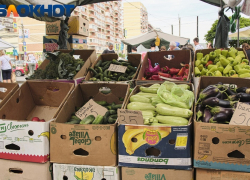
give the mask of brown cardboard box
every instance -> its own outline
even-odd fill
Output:
[[[75,124],[65,124],[70,118],[73,112],[75,112],[75,107],[81,107],[92,98],[98,101],[106,101],[109,103],[115,102],[116,104],[120,104],[126,101],[121,102],[119,99],[121,97],[126,99],[129,89],[129,85],[125,84],[106,84],[102,83],[98,84],[91,84],[79,84],[72,93],[58,115],[54,122],[51,122],[50,127],[52,133],[50,137],[51,162],[61,163],[66,164],[70,164],[102,166],[113,166],[117,165],[117,135],[116,131],[117,129],[116,124],[105,124],[95,125],[91,124],[87,125]],[[111,90],[111,93],[107,94],[104,94],[98,91],[105,86]]]
[[[229,171],[212,170],[200,169],[196,169],[196,180],[249,180],[250,178],[250,173],[239,172]]]
[[[88,37],[89,35],[89,21],[83,18],[76,16],[71,16],[69,19],[68,23],[69,29],[68,34],[71,35],[82,35]],[[59,34],[61,28],[60,26],[60,22],[62,21],[58,20],[60,21],[50,22],[46,22],[46,34],[49,35],[55,35]]]
[[[3,180],[33,180],[37,179],[42,180],[52,180],[52,168],[50,162],[48,162],[43,164],[37,163],[25,162],[6,160],[0,159],[0,179]]]
[[[142,179],[151,180],[193,180],[193,171],[191,170],[179,170],[161,169],[153,169],[135,168],[121,167],[122,171],[122,179],[125,180],[144,180]]]
[[[250,160],[249,162],[250,154],[250,126],[243,126],[223,124],[197,122],[195,113],[194,127],[195,131],[194,165],[194,167],[199,168],[227,170],[233,171],[237,171],[250,172]],[[198,87],[198,92],[203,89],[209,85],[217,84],[219,82],[226,84],[235,84],[239,87],[250,87],[250,80],[248,79],[237,78],[219,77],[201,77],[199,86]]]
[[[141,59],[141,55],[139,54],[128,54],[128,62],[130,62],[133,67],[137,67],[137,69],[136,74],[132,80],[136,79],[138,72],[139,72],[141,63],[140,64]],[[103,62],[108,61],[112,61],[114,59],[118,60],[118,55],[116,54],[103,54],[105,55],[100,55],[92,66],[93,69],[95,65],[96,65],[99,60],[102,60]],[[85,79],[88,81],[92,76],[92,73],[90,72],[89,71]]]
[[[73,79],[74,80],[56,80],[54,81],[67,82],[72,82],[76,84],[78,84],[82,82],[83,78],[87,73],[88,72],[88,68],[92,66],[92,65],[96,60],[96,51],[94,50],[74,50],[74,55],[80,55],[80,59],[81,59],[85,62],[83,66],[79,72],[76,75]],[[44,70],[49,63],[51,61],[47,59],[45,59],[39,67],[39,68]],[[64,53],[68,53],[72,51],[70,50],[59,50]]]
[[[150,59],[153,66],[155,63],[159,63],[161,67],[167,66],[170,68],[175,68],[180,69],[181,67],[180,63],[189,64],[190,64],[190,67],[191,67],[191,51],[187,50],[179,50],[177,51],[170,51],[152,52],[148,52],[145,56],[141,66],[141,68],[138,74],[138,76],[136,80],[136,84],[138,85],[143,84],[152,83],[153,80],[142,80],[142,77],[144,77],[144,73],[146,68],[148,68],[148,59]],[[165,56],[167,57],[169,55],[173,55],[176,57],[169,61],[164,58]],[[189,73],[187,81],[190,81],[191,77],[191,68],[190,68],[189,69]],[[171,79],[172,81],[176,81],[175,79]],[[158,81],[161,82],[163,81]]]
[[[67,45],[67,49],[70,50],[78,50],[87,49],[87,37],[82,36],[78,35],[69,35]],[[48,36],[43,36],[43,52],[52,52],[58,50],[59,48],[58,41],[59,43],[59,35],[46,35]]]
[[[193,65],[192,63],[193,69],[193,79],[194,83],[195,93],[195,95],[200,81],[200,77],[195,77],[194,71],[195,65],[194,63],[196,62],[194,61]],[[203,57],[204,56],[217,49],[201,49],[203,50],[195,51],[194,59],[196,60],[197,53],[203,53]],[[244,50],[241,48],[236,48],[237,50],[242,51]],[[245,53],[247,60],[248,58],[248,57],[245,51],[244,52]],[[224,48],[227,49],[229,48]]]
[[[129,119],[124,119],[124,116],[120,114],[118,117],[118,150],[119,155],[118,161],[118,165],[122,166],[140,168],[150,168],[171,169],[175,169],[188,170],[192,169],[192,143],[191,139],[192,135],[192,116],[190,117],[188,125],[176,126],[154,126],[144,125],[143,121],[143,117],[133,117],[135,113],[131,115],[132,119],[136,119],[136,123],[135,123]],[[128,153],[128,150],[130,146],[125,144],[131,140],[123,140],[126,138],[131,138],[132,144],[131,146],[138,144],[138,141],[141,145],[135,151]],[[132,95],[137,94],[140,90],[140,86],[137,85],[127,99],[125,106],[126,108]],[[145,136],[142,138],[138,136],[141,132],[142,128]],[[193,85],[190,83],[188,83],[192,92],[193,90]],[[176,84],[188,84],[185,82],[176,82]],[[128,132],[129,134],[135,133],[137,136],[128,136]],[[146,84],[142,85],[147,87],[153,84]],[[159,137],[162,132],[164,136]],[[137,131],[137,133],[131,131],[133,130]],[[192,112],[194,107],[191,107]],[[142,121],[137,120],[142,118]],[[166,134],[164,133],[169,132]]]
[[[19,87],[20,86],[16,83],[4,83],[0,82],[0,108],[3,106],[14,93]]]
[[[0,110],[0,131],[1,134],[0,139],[0,158],[21,161],[37,162],[42,163],[49,161],[49,124],[51,120],[56,117],[60,109],[71,92],[73,90],[74,84],[68,83],[46,82],[27,81],[19,88]],[[31,121],[34,116],[45,120],[45,122],[37,122]]]

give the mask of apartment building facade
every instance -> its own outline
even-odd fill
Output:
[[[119,1],[114,1],[110,2],[98,3],[84,6],[80,6],[76,8],[75,9],[72,13],[73,16],[81,16],[89,20],[89,31],[90,33],[88,39],[88,45],[89,49],[96,49],[97,53],[102,53],[107,47],[108,43],[110,43],[114,44],[114,49],[115,47],[116,52],[119,52],[121,47],[121,41],[123,38],[123,26],[121,22],[121,15],[122,17],[121,8],[121,2]]]
[[[128,39],[141,34],[149,32],[148,31],[148,15],[147,10],[144,5],[140,2],[124,2],[123,5],[123,13],[124,29],[128,30],[127,31],[127,36],[126,38]]]

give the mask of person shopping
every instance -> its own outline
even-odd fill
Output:
[[[4,50],[1,50],[0,53],[0,59],[2,72],[3,82],[6,83],[11,83],[11,76],[12,70],[12,66],[9,56],[6,55]]]

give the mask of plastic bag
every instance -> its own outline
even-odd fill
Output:
[[[186,90],[182,87],[181,86],[177,86],[175,83],[169,82],[164,82],[158,90],[157,94],[161,99],[163,102],[172,106],[177,107],[188,109],[190,109],[192,106],[194,99],[194,94],[192,91]]]

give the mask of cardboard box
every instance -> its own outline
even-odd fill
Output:
[[[0,109],[3,106],[14,93],[19,87],[20,86],[16,83],[4,83],[0,82]]]
[[[37,179],[42,180],[52,180],[52,165],[48,162],[43,164],[39,163],[24,162],[7,160],[0,159],[0,179],[3,180],[33,180]]]
[[[226,171],[202,169],[196,169],[196,180],[249,180],[250,178],[250,173],[237,172],[231,171]]]
[[[188,170],[192,169],[191,153],[191,148],[192,144],[191,142],[192,130],[191,126],[192,122],[192,117],[190,117],[188,125],[184,126],[153,126],[145,125],[142,123],[137,122],[136,124],[126,124],[118,123],[118,154],[119,152],[118,165],[121,166],[143,168],[177,169]],[[138,145],[136,143],[141,143],[139,147],[129,154],[124,143],[124,138],[126,131],[134,129],[138,132],[130,132],[135,134],[134,136],[130,135],[125,137],[132,138],[126,141],[128,142],[133,141],[131,142],[136,144],[133,146],[137,147]],[[135,94],[139,92],[139,87],[141,86],[136,86],[133,91],[127,99],[125,106],[126,107],[129,102],[130,97]],[[118,116],[119,122],[123,121],[121,116]],[[188,84],[191,88],[189,89],[193,90],[193,84]],[[179,82],[176,84],[186,84],[183,82]],[[149,84],[143,86],[151,86]],[[137,137],[139,133],[141,136]],[[139,139],[135,138],[138,137]]]
[[[85,62],[83,66],[79,72],[77,73],[73,79],[73,80],[64,79],[54,80],[47,80],[45,81],[62,82],[73,83],[77,84],[82,83],[82,81],[87,73],[88,72],[88,68],[92,66],[92,65],[96,60],[97,56],[96,55],[96,51],[94,50],[74,50],[74,55],[80,55],[80,59],[81,59]],[[49,63],[51,61],[47,59],[45,59],[39,67],[39,68],[44,70]],[[67,53],[71,52],[71,50],[60,50],[60,52]],[[42,81],[44,81],[43,79]]]
[[[136,74],[132,80],[136,79],[138,73],[140,69],[141,61],[141,54],[128,54],[128,62],[130,62],[133,67],[137,67],[137,69]],[[93,69],[95,65],[96,65],[99,60],[102,60],[104,62],[108,61],[112,61],[114,59],[118,60],[118,55],[116,54],[103,54],[105,55],[100,55],[92,66]],[[92,77],[93,77],[92,73],[90,72],[88,72],[88,73],[85,79],[86,79],[86,81],[90,82],[92,81],[87,81]],[[119,82],[124,82],[122,81],[121,81]]]
[[[194,167],[199,168],[227,170],[232,171],[237,171],[250,172],[250,150],[250,127],[246,126],[210,123],[196,122],[196,113],[194,116],[195,139],[194,156]],[[219,77],[201,77],[198,89],[199,93],[201,88],[202,90],[209,85],[216,84],[219,82],[226,84],[235,84],[239,87],[250,87],[250,80],[248,79],[237,78]]]
[[[67,101],[64,105],[54,122],[51,122],[50,127],[52,133],[50,137],[51,144],[50,148],[51,154],[51,162],[66,164],[78,164],[80,165],[85,164],[97,166],[117,166],[117,129],[116,124],[104,124],[96,125],[90,124],[86,125],[76,124],[64,124],[71,118],[71,114],[75,112],[75,107],[81,107],[92,98],[98,101],[106,101],[109,103],[115,102],[117,104],[125,103],[119,100],[120,97],[126,98],[129,90],[129,85],[125,84],[79,84],[75,89],[70,96]],[[105,87],[111,89],[111,93],[105,94],[99,92],[99,89]]]
[[[69,19],[68,23],[69,29],[68,34],[71,35],[82,35],[88,37],[89,35],[89,21],[87,19],[79,17],[80,16],[70,16]],[[61,29],[60,25],[61,21],[59,20],[60,21],[50,22],[46,22],[46,34],[49,35],[58,35]]]
[[[203,50],[195,51],[194,60],[193,65],[192,63],[193,69],[193,79],[195,91],[195,95],[197,90],[197,89],[199,85],[200,79],[200,77],[195,77],[194,71],[195,65],[196,64],[194,64],[197,58],[196,55],[197,57],[197,53],[203,53],[203,57],[204,56],[217,49],[201,49]],[[241,48],[236,48],[237,50],[242,51],[244,50]],[[245,53],[247,60],[248,58],[248,57],[245,51],[244,52]],[[229,48],[224,48],[227,49]]]
[[[156,81],[150,80],[142,80],[142,77],[144,77],[144,73],[146,68],[148,68],[148,60],[149,58],[154,66],[156,62],[157,63],[160,64],[161,67],[167,66],[170,68],[175,68],[180,69],[181,67],[180,63],[189,64],[191,68],[191,52],[190,50],[179,50],[177,51],[170,51],[152,52],[147,52],[142,63],[141,68],[138,74],[138,76],[136,80],[136,84],[138,85],[150,83],[154,82]],[[167,55],[174,55],[174,58],[171,60],[167,60],[164,58],[169,56]],[[187,82],[191,80],[191,69],[190,67],[189,69],[189,74]],[[176,81],[175,79],[171,79],[171,81]],[[158,81],[161,82],[163,81]]]
[[[138,168],[134,168],[122,167],[122,179],[125,180],[144,180],[142,179],[149,180],[189,180],[193,180],[193,171],[191,170],[177,170],[163,169],[165,170],[159,169],[155,169],[149,168],[151,169]]]
[[[87,37],[76,35],[69,35],[68,38],[68,42],[67,46],[68,50],[77,49],[75,50],[82,49],[87,49]],[[43,36],[43,52],[52,52],[59,49],[59,45],[57,44],[59,40],[59,35],[49,35],[47,36]]]
[[[117,167],[103,166],[97,166],[81,165],[61,164],[54,163],[53,166],[53,172],[54,180],[62,180],[66,179],[71,180],[75,179],[80,180],[120,180],[119,175],[119,168]]]
[[[61,107],[73,89],[74,85],[68,83],[42,82],[28,81],[23,84],[13,95],[0,110],[0,158],[13,160],[34,162],[43,163],[49,161],[49,124],[52,119],[56,117]],[[34,117],[38,117],[41,119],[45,119],[46,122],[34,122],[30,120]]]

